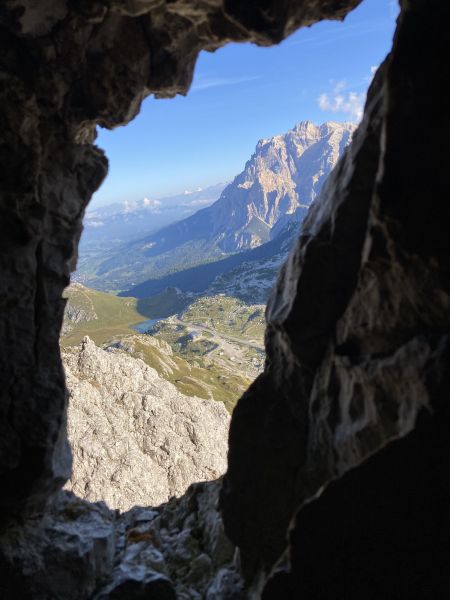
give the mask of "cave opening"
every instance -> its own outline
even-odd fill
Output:
[[[264,370],[264,312],[280,266],[285,260],[311,204],[316,201],[327,177],[347,147],[362,115],[366,90],[390,46],[396,15],[390,4],[371,2],[359,7],[342,22],[326,22],[293,34],[282,44],[263,49],[249,44],[228,45],[211,54],[200,52],[189,93],[170,100],[147,98],[131,124],[113,130],[99,129],[96,144],[106,152],[110,164],[108,176],[88,206],[79,247],[78,265],[69,288],[61,341],[69,391],[68,430],[73,456],[73,471],[66,487],[89,501],[105,500],[110,508],[129,509],[136,504],[156,505],[182,493],[195,481],[217,479],[226,469],[228,417],[221,404],[231,413],[238,399]],[[356,59],[353,50],[355,41],[361,48]]]

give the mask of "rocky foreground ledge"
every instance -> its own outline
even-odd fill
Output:
[[[0,555],[0,597],[24,600],[131,600],[145,598],[157,600],[238,599],[242,597],[235,548],[225,536],[217,505],[220,482],[217,478],[225,472],[229,415],[223,403],[184,396],[142,361],[117,350],[104,351],[86,337],[81,345],[62,352],[69,393],[68,431],[73,453],[73,472],[66,489],[53,499],[46,513],[23,522],[11,520],[3,531]]]
[[[173,496],[182,496],[191,483],[216,479],[226,471],[227,444],[230,416],[223,403],[183,395],[174,386],[141,360],[113,348],[106,351],[97,346],[86,336],[81,344],[62,353],[69,393],[68,433],[73,455],[72,475],[67,487],[81,497],[93,502],[104,500],[111,509],[129,510],[134,505],[159,505]]]
[[[238,553],[225,535],[217,504],[220,481],[193,484],[183,497],[154,508],[136,507],[125,513],[108,509],[104,503],[91,503],[76,497],[72,492],[61,492],[43,516],[29,519],[25,522],[10,522],[3,532],[0,560],[0,597],[24,600],[151,600],[240,600],[244,598],[242,584],[238,572]]]

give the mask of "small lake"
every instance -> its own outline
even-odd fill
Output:
[[[132,328],[140,333],[146,333],[150,331],[154,326],[157,323],[163,319],[159,318],[156,318],[158,319],[149,319],[133,326]]]

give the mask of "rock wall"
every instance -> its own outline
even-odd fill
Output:
[[[394,542],[397,534],[418,528],[417,516],[430,510],[448,534],[449,485],[442,467],[444,444],[435,437],[435,426],[449,428],[448,413],[440,406],[448,397],[448,336],[450,321],[448,224],[450,220],[445,164],[448,156],[449,123],[445,107],[448,97],[439,74],[439,63],[450,51],[448,40],[438,23],[449,19],[448,2],[404,2],[392,51],[378,72],[369,91],[364,118],[348,151],[329,178],[320,199],[308,215],[299,240],[282,270],[267,310],[267,369],[240,401],[234,413],[230,431],[229,467],[222,491],[222,507],[229,536],[241,548],[244,570],[250,580],[261,567],[268,573],[286,545],[286,531],[291,523],[294,548],[293,570],[298,569],[315,535],[327,546],[328,522],[340,519],[344,495],[336,501],[336,515],[320,517],[320,510],[332,510],[332,499],[345,490],[352,506],[351,489],[367,504],[359,517],[373,514],[380,531],[367,542],[362,525],[348,534],[352,547],[342,559],[327,557],[322,571],[316,564],[314,576],[301,566],[301,576],[308,581],[295,587],[292,598],[334,598],[328,566],[341,571],[337,583],[349,582],[367,553],[371,542],[373,553],[385,553],[383,541]],[[296,510],[336,479],[390,442],[411,432],[424,412],[437,422],[414,439],[414,452],[391,449],[399,476],[397,487],[391,488],[395,472],[386,473],[386,494],[390,499],[381,506],[378,494],[370,495],[363,485],[372,469],[369,465],[326,492],[323,499],[298,513],[297,521],[291,522]],[[425,536],[417,533],[412,556],[403,557],[409,567],[365,570],[374,588],[373,596],[366,590],[363,597],[409,597],[389,592],[389,585],[406,590],[404,574],[422,560],[426,566],[430,544],[443,549],[440,527],[432,527]],[[430,464],[438,464],[426,503],[422,494],[411,494],[411,464],[420,455],[419,442]],[[439,597],[440,581],[425,566],[417,598]],[[362,576],[345,588],[345,598],[361,598]],[[400,505],[407,497],[410,504],[397,529],[392,526]],[[417,481],[427,482],[425,464],[417,462]],[[341,552],[334,534],[325,552]],[[379,468],[374,469],[374,481],[384,485]],[[325,578],[324,595],[320,595],[319,577]],[[330,534],[344,529],[336,523]],[[310,515],[314,515],[314,525],[307,524]]]
[[[450,575],[447,568],[449,556],[449,535],[448,516],[450,481],[448,467],[442,459],[450,455],[450,439],[448,435],[449,407],[441,404],[432,416],[425,413],[420,416],[413,431],[398,441],[389,444],[356,469],[351,470],[331,484],[318,499],[305,505],[297,514],[289,534],[289,551],[277,567],[262,596],[264,600],[278,600],[282,594],[283,600],[302,598],[320,600],[336,598],[336,590],[344,591],[344,598],[376,600],[383,598],[412,598],[423,599],[444,597],[450,588]]]

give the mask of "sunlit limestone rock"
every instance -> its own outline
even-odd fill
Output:
[[[343,150],[348,145],[356,126],[351,123],[327,122],[318,126],[309,121],[303,121],[284,134],[261,140],[257,144],[255,152],[246,164],[245,168],[223,192],[218,202],[208,210],[215,210],[214,221],[216,228],[223,232],[219,244],[222,250],[229,252],[255,247],[273,238],[290,222],[301,222],[313,200],[317,197],[326,178],[336,164]]]
[[[117,351],[107,352],[97,347],[87,336],[80,346],[64,352],[63,357],[69,391],[68,430],[74,458],[73,471],[68,487],[80,496],[92,501],[104,500],[110,507],[125,510],[136,504],[154,505],[183,494],[192,482],[215,479],[225,472],[229,415],[223,403],[181,395],[173,385],[160,377],[157,372],[142,361]]]

